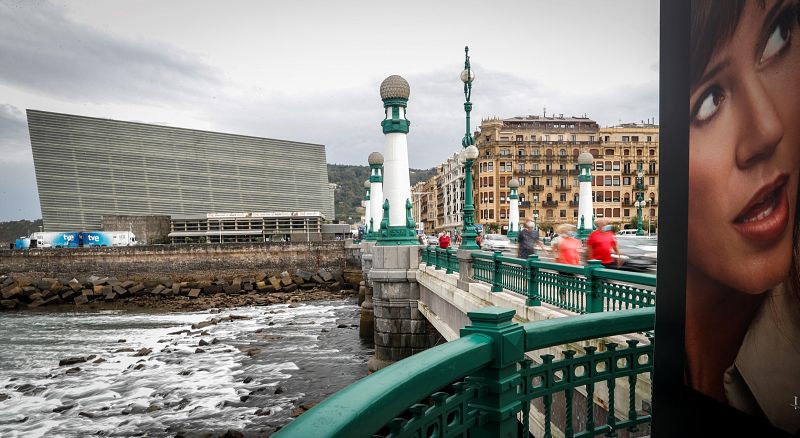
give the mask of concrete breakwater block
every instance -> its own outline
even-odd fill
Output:
[[[311,293],[315,291],[338,291],[352,287],[343,282],[341,271],[323,269],[315,273],[299,270],[292,274],[286,271],[278,273],[261,273],[245,276],[238,276],[229,280],[221,279],[211,279],[180,281],[165,279],[120,279],[97,274],[86,277],[77,277],[55,278],[51,277],[31,278],[0,274],[0,310],[10,310],[68,303],[78,305],[83,305],[94,301],[108,302],[145,297],[150,300],[173,299],[193,300],[201,296],[232,295],[261,296],[256,302],[272,303],[274,298],[265,297],[280,293]]]

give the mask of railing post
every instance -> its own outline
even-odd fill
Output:
[[[453,255],[452,248],[448,247],[445,252],[446,254],[446,258],[445,256],[446,262],[446,274],[451,274],[453,273],[452,268],[451,259]]]
[[[602,263],[598,260],[589,260],[585,268],[585,275],[589,288],[586,292],[586,313],[597,313],[603,311],[603,300],[600,292],[601,288],[601,281],[595,274],[595,270],[598,269],[603,268]]]
[[[503,292],[502,282],[502,278],[501,267],[502,263],[498,259],[502,254],[500,250],[495,250],[493,254],[493,267],[494,269],[493,282],[491,290],[493,292]]]
[[[435,255],[435,269],[437,270],[441,268],[440,256],[440,252],[441,252],[439,247],[435,247],[434,249]]]
[[[459,265],[459,278],[457,281],[457,287],[462,290],[469,291],[469,284],[476,281],[473,278],[474,273],[473,266],[472,251],[459,249],[456,255]]]
[[[481,412],[476,427],[470,430],[469,436],[474,438],[505,437],[517,437],[517,413],[524,408],[517,390],[524,383],[516,365],[525,358],[525,332],[522,326],[511,321],[516,311],[512,309],[505,309],[494,307],[487,307],[478,311],[467,312],[472,324],[460,330],[462,338],[468,334],[477,333],[487,336],[493,340],[494,361],[474,375],[468,377],[468,381],[478,383],[482,389],[477,400],[470,404],[470,408],[476,408]]]
[[[541,306],[541,298],[539,292],[539,280],[538,276],[539,270],[537,265],[539,260],[538,255],[530,255],[527,260],[528,264],[528,286],[526,302],[527,306]]]

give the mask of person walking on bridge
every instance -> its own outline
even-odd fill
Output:
[[[562,224],[556,227],[557,238],[551,244],[551,248],[556,257],[556,262],[565,264],[580,265],[580,260],[581,243],[576,237],[575,226],[570,224]]]
[[[544,249],[544,246],[539,238],[539,232],[532,220],[526,223],[526,229],[521,230],[518,236],[518,258],[526,259],[530,256],[535,254],[537,245],[540,249]]]
[[[586,242],[588,249],[587,260],[597,259],[607,268],[612,268],[616,265],[622,265],[623,262],[616,238],[607,218],[597,218],[595,222],[597,229],[590,234]],[[612,251],[617,255],[616,264],[611,254]]]

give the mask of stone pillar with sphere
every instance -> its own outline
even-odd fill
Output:
[[[511,179],[508,183],[508,187],[510,191],[509,198],[510,205],[509,210],[509,222],[507,235],[512,242],[516,242],[519,232],[519,198],[518,194],[519,182],[517,179]]]
[[[407,81],[400,76],[392,75],[385,79],[379,88],[386,118],[381,123],[385,137],[383,184],[383,214],[376,244],[371,250],[372,267],[369,274],[373,295],[375,356],[369,360],[368,367],[372,372],[426,349],[429,345],[427,322],[418,309],[419,287],[416,281],[416,274],[420,263],[419,245],[416,235],[415,224],[411,217],[411,197],[407,141],[410,123],[406,118],[406,111],[410,90]]]
[[[593,213],[592,190],[592,180],[591,169],[593,162],[593,157],[591,153],[585,152],[578,155],[579,173],[579,197],[578,220],[578,235],[580,239],[585,240],[594,228]]]
[[[384,159],[383,155],[378,152],[372,152],[368,158],[370,169],[370,176],[369,180],[371,201],[370,202],[370,208],[371,214],[370,225],[368,240],[373,241],[377,240],[383,218],[383,210],[382,206],[384,201],[383,188]]]
[[[370,227],[371,209],[371,190],[369,181],[365,181],[364,184],[365,191],[365,195],[364,199],[362,203],[364,207],[365,211],[365,236],[368,240],[369,236]]]

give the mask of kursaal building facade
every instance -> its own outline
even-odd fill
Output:
[[[334,218],[334,201],[328,182],[325,149],[322,145],[72,115],[32,110],[28,110],[27,115],[39,196],[45,231],[64,231],[101,229],[102,215],[205,214],[209,212],[276,211],[320,211],[325,218]]]

